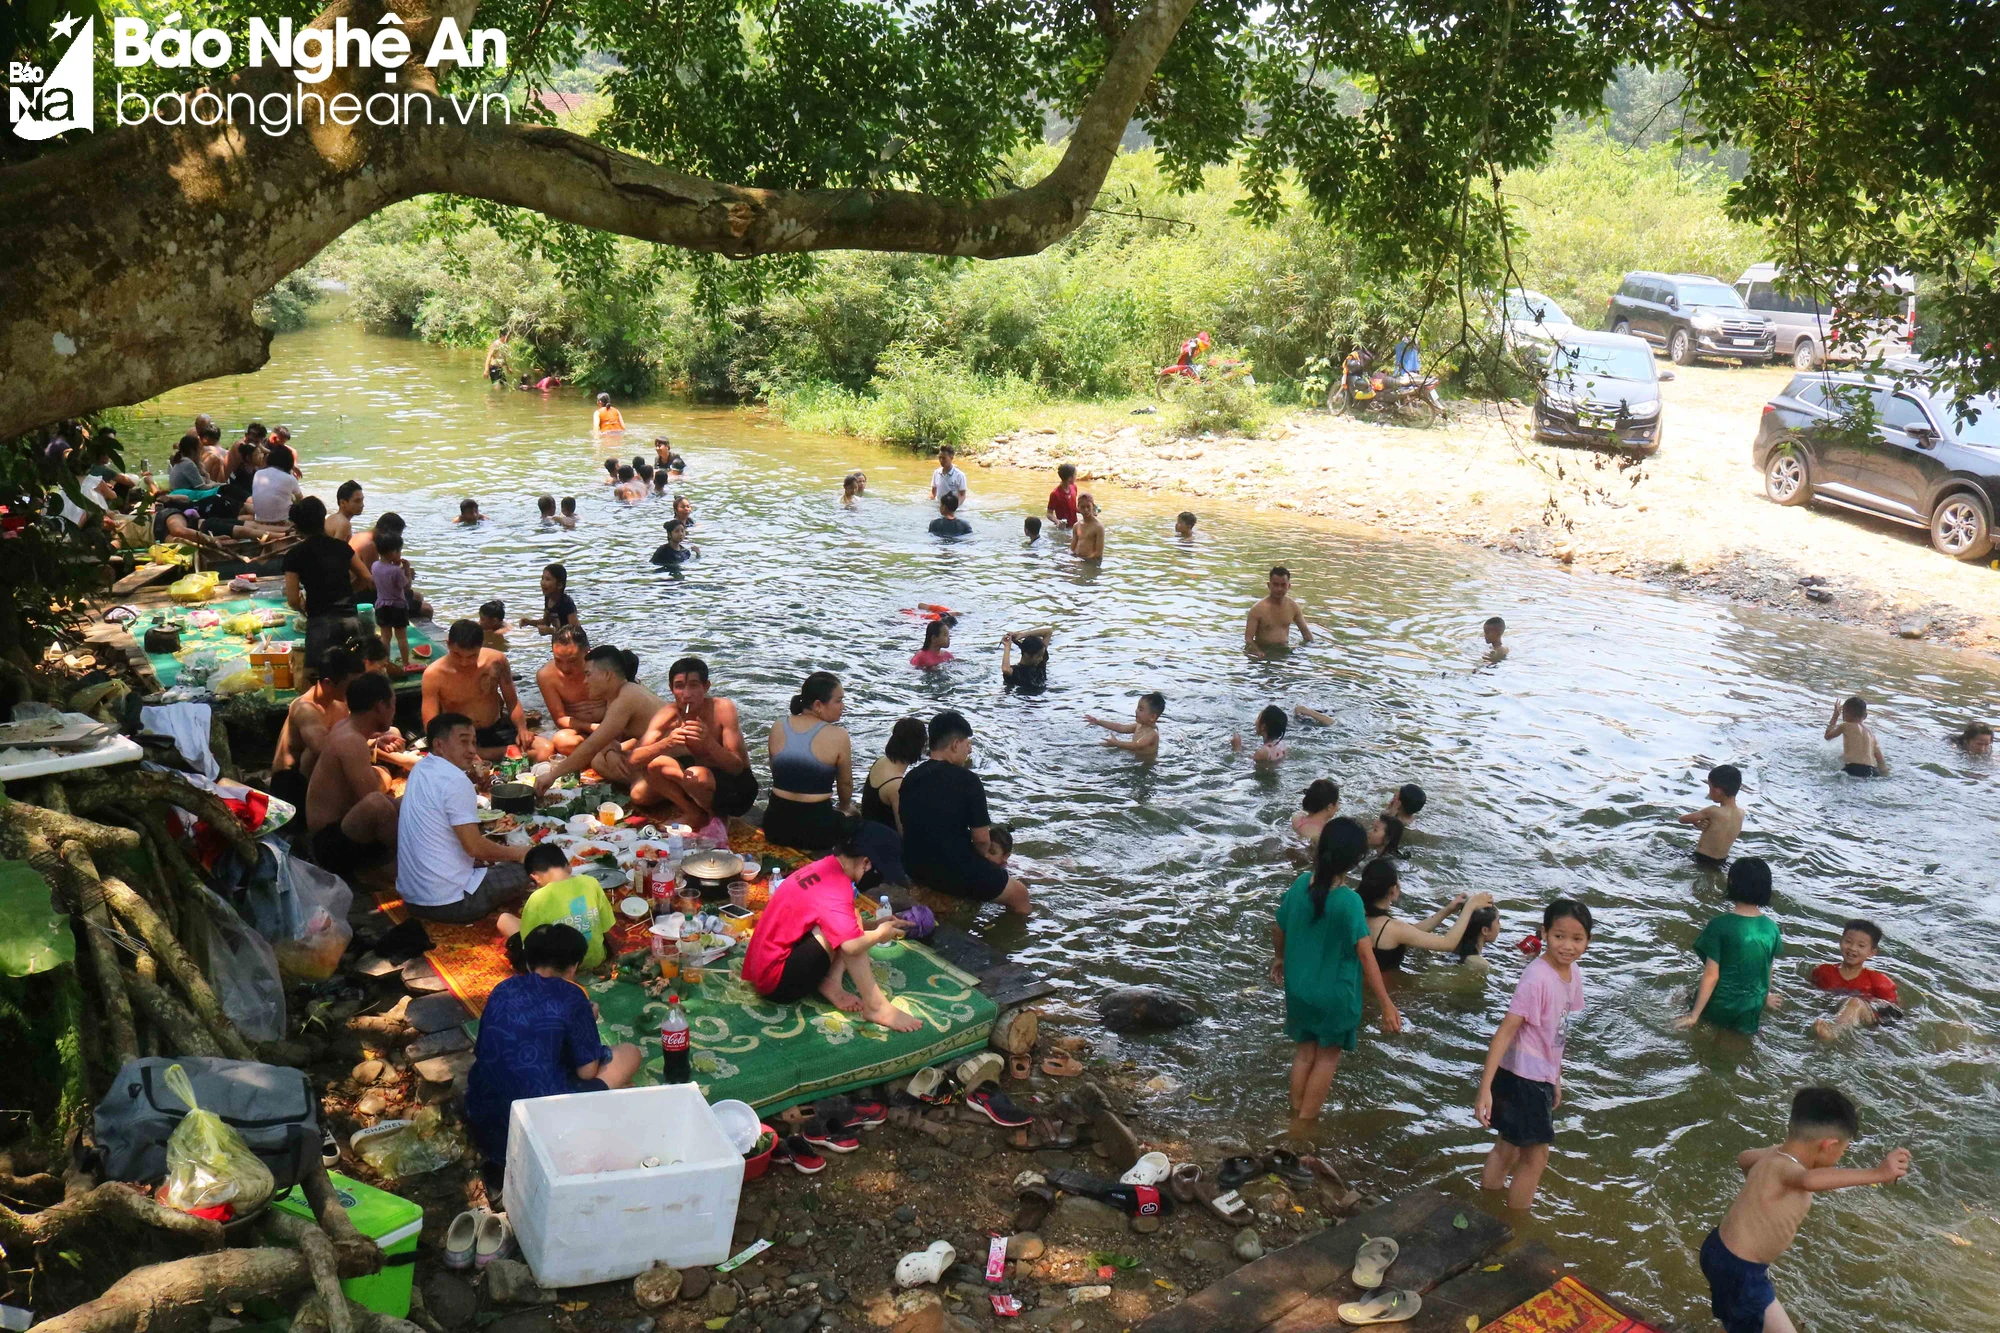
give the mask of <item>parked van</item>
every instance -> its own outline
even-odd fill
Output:
[[[1800,371],[1816,369],[1828,361],[1863,360],[1908,355],[1915,332],[1915,283],[1908,275],[1892,273],[1886,279],[1904,297],[1901,317],[1894,321],[1871,321],[1858,345],[1837,322],[1838,312],[1810,296],[1780,292],[1781,270],[1773,263],[1758,263],[1745,270],[1734,285],[1747,307],[1767,317],[1776,330],[1776,356],[1787,359]]]

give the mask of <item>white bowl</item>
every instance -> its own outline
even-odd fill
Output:
[[[740,1100],[729,1099],[712,1103],[710,1108],[723,1132],[739,1153],[747,1154],[753,1149],[762,1132],[760,1118],[753,1108]]]

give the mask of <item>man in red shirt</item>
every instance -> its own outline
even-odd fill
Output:
[[[1817,1020],[1813,1031],[1821,1040],[1830,1040],[1849,1027],[1874,1026],[1878,1021],[1878,1006],[1897,1006],[1899,993],[1892,979],[1865,966],[1878,950],[1883,931],[1872,921],[1856,918],[1845,923],[1841,939],[1841,962],[1820,964],[1813,969],[1810,981],[1819,989],[1848,994],[1834,1018]]]
[[[1047,516],[1052,522],[1073,527],[1077,520],[1078,487],[1076,482],[1077,470],[1073,463],[1064,463],[1058,466],[1059,485],[1050,492],[1047,505]]]

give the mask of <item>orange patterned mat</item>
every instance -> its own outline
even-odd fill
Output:
[[[1481,1327],[1481,1333],[1657,1333],[1650,1326],[1616,1309],[1604,1298],[1576,1279],[1565,1275],[1551,1287],[1496,1320]]]

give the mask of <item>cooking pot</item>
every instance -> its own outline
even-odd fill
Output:
[[[156,626],[145,630],[143,649],[150,654],[176,654],[182,646],[178,628]]]
[[[490,794],[492,807],[497,810],[518,816],[533,815],[535,808],[535,789],[530,785],[518,783],[504,783],[493,786]]]
[[[688,887],[698,890],[705,902],[726,899],[729,884],[740,875],[744,864],[742,856],[725,849],[715,849],[688,856],[682,863],[682,875]]]

